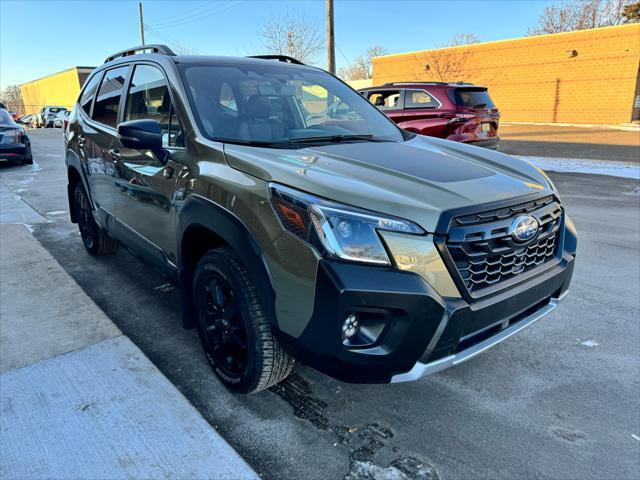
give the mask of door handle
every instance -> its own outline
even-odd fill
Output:
[[[112,157],[114,161],[118,161],[121,160],[121,156],[119,150],[117,149],[112,149],[108,151],[111,157]]]
[[[83,147],[86,141],[86,139],[84,135],[80,134],[79,136],[78,134],[77,142],[79,147]]]

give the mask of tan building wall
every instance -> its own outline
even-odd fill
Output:
[[[620,26],[531,37],[377,57],[373,59],[373,75],[374,85],[395,81],[464,81],[489,87],[490,95],[501,111],[503,121],[596,124],[615,124],[631,122],[640,64],[640,23]]]
[[[350,85],[352,88],[357,90],[359,89],[371,87],[373,84],[373,80],[371,79],[361,79],[359,80],[346,80],[346,83]]]
[[[25,108],[26,114],[36,113],[43,107],[48,105],[55,106],[62,106],[71,108],[75,102],[82,86],[86,78],[93,68],[91,67],[72,67],[72,68],[20,85],[21,92]]]

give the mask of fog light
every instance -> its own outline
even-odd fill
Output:
[[[350,314],[345,320],[342,327],[342,334],[343,340],[349,339],[355,336],[358,332],[360,325],[357,316],[354,314]]]

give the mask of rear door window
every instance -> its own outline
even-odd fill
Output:
[[[181,130],[176,118],[172,105],[167,82],[163,74],[158,68],[148,65],[136,65],[127,96],[124,121],[145,119],[156,120],[160,125],[164,147],[183,147]]]
[[[129,68],[129,66],[126,66],[108,70],[105,74],[100,86],[93,110],[92,118],[98,122],[111,127],[115,128],[117,124],[118,113],[121,95],[126,79]]]
[[[401,90],[389,90],[387,91],[375,91],[371,92],[368,98],[370,102],[381,110],[391,110],[398,109],[402,108],[401,103]]]
[[[457,105],[472,108],[493,108],[495,106],[486,89],[479,89],[456,89],[454,93],[455,101]]]
[[[81,107],[87,115],[91,115],[91,106],[102,75],[99,73],[92,77],[84,88],[83,92],[80,98],[79,103]]]
[[[430,93],[424,90],[405,90],[405,108],[437,108],[440,106],[440,102]]]

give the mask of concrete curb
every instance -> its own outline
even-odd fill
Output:
[[[0,443],[0,478],[212,478],[255,479],[259,477],[252,469],[134,344],[120,331],[39,243],[23,225],[0,225],[0,353],[0,409],[2,416]]]

